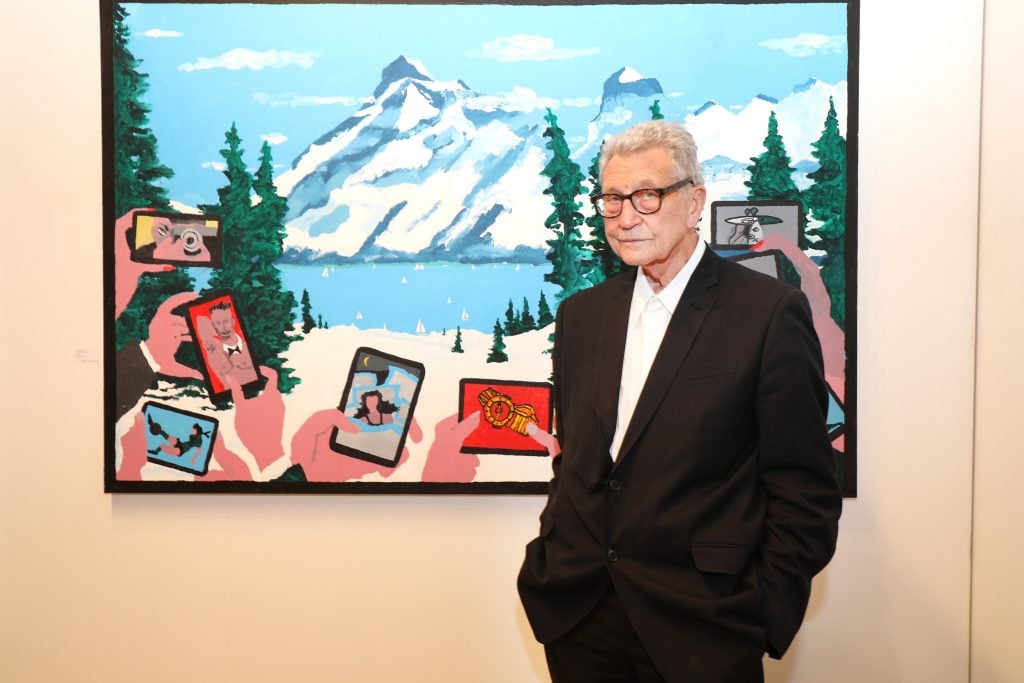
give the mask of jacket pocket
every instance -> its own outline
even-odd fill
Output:
[[[740,576],[746,573],[755,550],[755,546],[728,544],[706,543],[692,543],[691,550],[695,566],[702,573],[728,574]]]
[[[709,378],[719,376],[731,374],[735,373],[737,365],[735,361],[710,364],[682,368],[677,378],[677,381],[686,381]]]

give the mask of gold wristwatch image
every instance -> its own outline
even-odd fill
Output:
[[[520,435],[527,435],[526,427],[529,422],[539,424],[534,408],[529,404],[516,405],[509,396],[503,394],[490,387],[478,393],[478,400],[483,408],[484,418],[496,429],[507,427]]]

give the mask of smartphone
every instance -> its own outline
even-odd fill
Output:
[[[195,413],[148,401],[143,407],[143,415],[145,420],[147,461],[201,476],[207,474],[218,427],[217,420]]]
[[[183,214],[154,211],[139,211],[134,214],[132,227],[127,232],[132,261],[143,263],[206,267],[217,267],[221,265],[221,223],[219,219],[198,214]]]
[[[334,452],[394,468],[399,462],[417,402],[425,370],[423,364],[370,348],[360,347],[356,351],[349,371],[339,407],[349,420],[354,429],[347,431],[336,428],[331,432],[330,445]]]
[[[247,396],[255,395],[263,385],[264,379],[258,372],[259,362],[254,356],[253,349],[236,301],[230,292],[217,292],[185,305],[185,316],[190,332],[199,352],[206,387],[210,400],[216,404],[226,401],[231,398],[230,379],[235,377]]]
[[[532,422],[542,431],[551,432],[553,414],[552,385],[544,382],[514,381],[489,379],[465,378],[460,381],[459,420],[463,420],[474,412],[481,412],[481,420],[477,428],[467,436],[460,448],[461,453],[482,453],[516,455],[548,456],[547,449],[529,435],[526,428]]]

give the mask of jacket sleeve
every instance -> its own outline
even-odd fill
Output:
[[[766,629],[766,650],[772,658],[780,658],[792,641],[802,621],[808,603],[812,577],[826,565],[834,553],[842,499],[826,423],[828,393],[823,376],[821,351],[805,295],[794,289],[781,298],[771,318],[765,337],[757,394],[759,478],[768,496],[765,531],[755,566]]]
[[[130,408],[134,406],[153,382],[156,376],[155,372],[150,366],[143,351],[138,343],[131,343],[116,352],[114,361],[115,385],[115,419],[120,419]]]

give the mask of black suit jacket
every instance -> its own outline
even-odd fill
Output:
[[[521,598],[537,639],[545,643],[559,639],[585,616],[612,585],[651,657],[668,681],[737,681],[729,664],[740,653],[781,657],[795,635],[807,606],[812,577],[826,565],[834,550],[841,499],[826,423],[827,396],[820,350],[806,299],[800,291],[719,257],[708,248],[681,297],[642,392],[616,462],[607,453],[616,428],[618,392],[635,271],[566,299],[557,316],[554,355],[556,426],[563,451],[555,460],[548,502],[541,516],[540,536],[529,544],[518,582]]]

